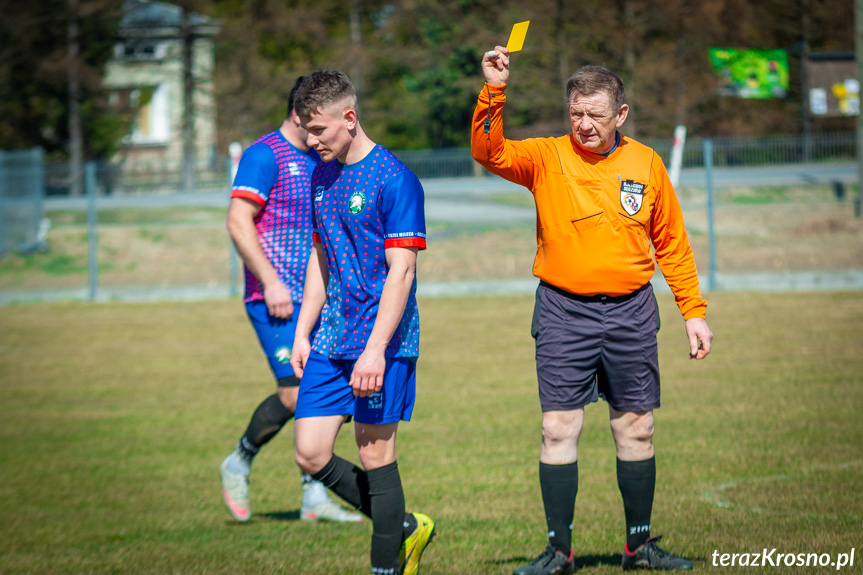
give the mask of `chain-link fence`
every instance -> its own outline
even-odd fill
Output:
[[[836,162],[856,160],[856,134],[851,132],[813,134],[807,138],[799,135],[783,135],[752,137],[728,137],[710,138],[713,150],[713,165],[718,168]],[[691,137],[687,139],[682,158],[682,168],[697,168],[705,165],[704,148],[704,137]],[[667,164],[670,162],[672,139],[643,140],[643,142],[656,150]]]
[[[116,162],[100,161],[94,162],[98,172],[96,193],[100,196],[139,194],[169,194],[183,191],[192,192],[203,192],[224,189],[229,177],[228,159],[215,163],[199,163],[195,171],[195,189],[184,191],[182,181],[182,169],[179,161],[169,162]],[[68,196],[71,192],[69,162],[49,162],[44,165],[45,195],[49,197]]]
[[[6,256],[0,257],[0,301],[57,297],[105,299],[116,297],[175,298],[237,295],[243,277],[226,232],[230,164],[225,160],[223,169],[201,168],[198,181],[206,185],[193,192],[179,192],[179,173],[157,172],[133,176],[109,163],[89,164],[85,197],[72,198],[62,189],[69,166],[34,162],[32,150],[25,161],[8,152],[0,156],[0,212]],[[705,149],[700,139],[689,139],[683,153],[683,174],[678,192],[700,273],[710,276],[704,288],[725,289],[734,282],[757,281],[760,286],[810,275],[800,286],[815,285],[840,273],[854,280],[863,272],[863,224],[855,215],[856,153],[853,133],[812,137],[810,163],[800,163],[805,146],[802,138],[713,139],[713,167],[724,176],[746,174],[735,181],[718,179],[709,203],[703,166]],[[532,198],[524,189],[489,175],[474,163],[466,149],[398,153],[420,177],[426,190],[429,249],[419,257],[419,275],[424,285],[478,282],[494,293],[496,285],[531,285],[535,248]],[[651,143],[664,158],[670,155],[671,140]],[[781,176],[793,172],[802,174],[793,182]],[[12,238],[12,230],[28,229]]]
[[[807,138],[797,135],[711,138],[713,146],[713,163],[716,168],[852,161],[856,160],[856,135],[852,132],[815,134]],[[162,161],[148,161],[98,162],[97,195],[128,194],[160,194],[197,191],[204,192],[224,189],[230,177],[230,160],[226,158],[198,163],[196,171],[196,186],[194,190],[182,190],[182,163],[180,158]],[[471,177],[487,174],[473,161],[469,148],[396,151],[396,155],[422,179]],[[44,166],[44,194],[49,197],[69,195],[70,191],[68,162],[46,162]],[[705,165],[703,138],[690,136],[684,148],[681,164],[683,168],[697,168]],[[659,153],[668,166],[670,159],[673,139],[643,140]]]
[[[41,149],[35,148],[30,150],[16,151],[0,151],[0,257],[10,253],[26,254],[45,249],[45,243],[47,232],[47,222],[43,216],[44,180],[44,170],[43,153]]]

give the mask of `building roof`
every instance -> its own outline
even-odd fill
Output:
[[[179,6],[165,2],[146,0],[125,0],[123,4],[123,15],[119,27],[121,35],[141,35],[150,32],[157,35],[159,31],[180,29],[183,24],[183,9]],[[196,33],[207,35],[215,34],[218,29],[218,23],[205,15],[193,12],[190,15],[190,25],[195,28]]]

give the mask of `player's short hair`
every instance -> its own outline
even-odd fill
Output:
[[[574,97],[579,96],[591,96],[600,92],[606,92],[610,97],[614,111],[618,111],[626,102],[625,88],[622,80],[617,74],[602,66],[588,65],[583,67],[570,77],[566,84],[565,103],[568,108]]]
[[[289,94],[287,108],[286,118],[290,118],[291,114],[294,109],[295,100],[296,94],[300,87],[307,77],[305,76],[299,76],[296,80]]]
[[[301,119],[308,120],[311,115],[335,104],[343,103],[346,107],[357,108],[357,97],[355,88],[347,76],[342,72],[323,68],[315,71],[303,82],[295,97],[294,108]]]

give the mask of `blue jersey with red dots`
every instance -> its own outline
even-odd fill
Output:
[[[314,240],[322,244],[328,267],[327,303],[322,311],[320,327],[313,341],[313,350],[333,359],[356,359],[363,352],[374,325],[387,272],[385,249],[399,247],[426,248],[423,190],[418,178],[386,148],[377,144],[362,161],[349,165],[334,161],[319,164],[312,177]],[[385,352],[385,357],[419,357],[419,316],[416,298],[416,277],[414,279],[403,316]]]
[[[277,130],[260,138],[243,153],[233,185],[231,197],[246,198],[262,207],[255,219],[259,242],[279,278],[289,288],[293,302],[302,302],[305,272],[312,242],[311,197],[309,184],[312,172],[320,160],[316,151],[303,152],[287,141],[281,132]],[[244,302],[264,299],[263,286],[256,276],[246,268]]]

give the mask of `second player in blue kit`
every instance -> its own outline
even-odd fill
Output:
[[[243,298],[248,316],[277,383],[277,392],[268,397],[255,409],[247,428],[233,452],[220,465],[223,499],[229,512],[239,521],[248,521],[251,517],[249,482],[253,462],[258,453],[293,418],[297,400],[299,381],[289,363],[302,297],[305,269],[311,245],[312,218],[311,214],[310,177],[320,158],[307,144],[307,135],[294,110],[294,97],[305,77],[296,80],[288,98],[287,114],[279,129],[260,138],[244,152],[233,183],[227,227],[245,267],[245,293]],[[322,484],[303,473],[303,500],[300,515],[303,520],[361,522],[362,515],[344,510],[331,500]]]

